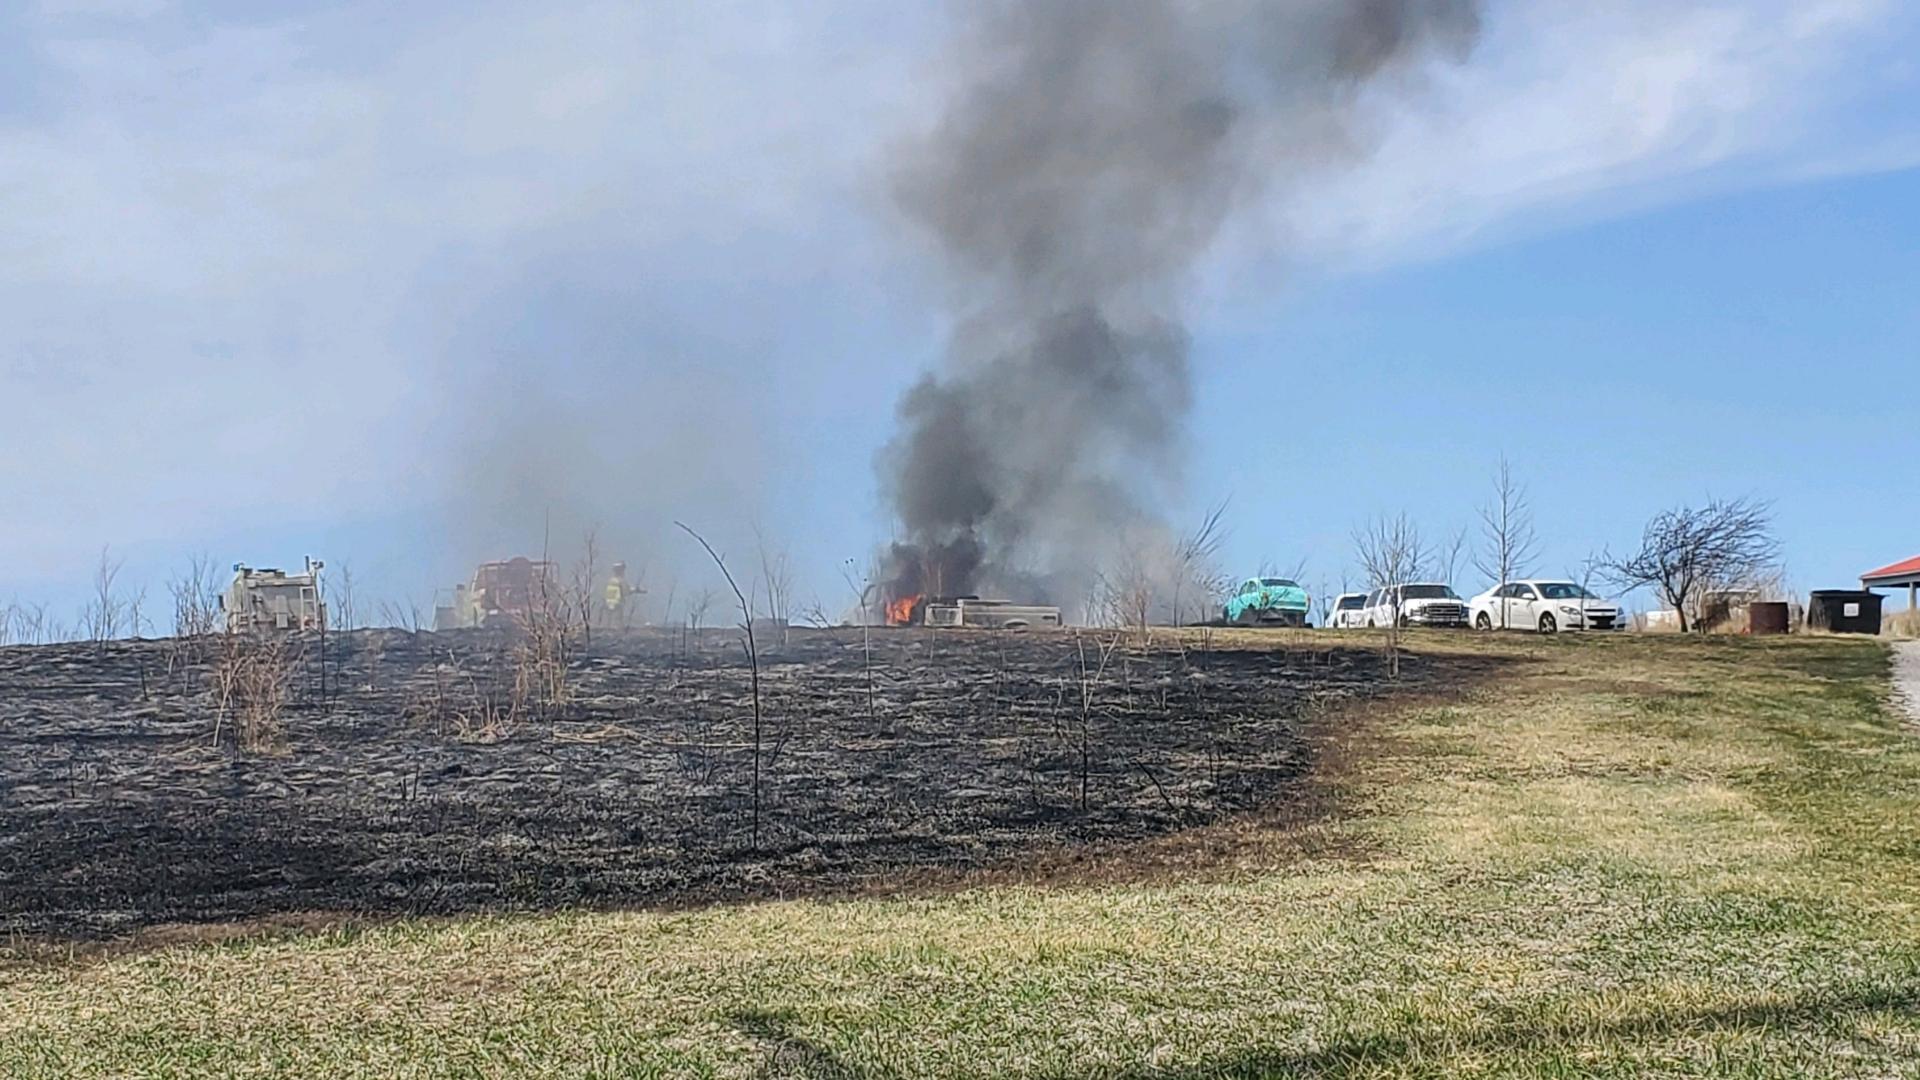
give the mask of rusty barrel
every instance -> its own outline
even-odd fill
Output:
[[[1785,634],[1789,632],[1790,622],[1789,605],[1785,602],[1753,602],[1748,607],[1749,633],[1753,635],[1770,635]]]

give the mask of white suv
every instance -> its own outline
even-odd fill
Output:
[[[1468,625],[1468,605],[1448,585],[1441,583],[1411,583],[1375,590],[1368,594],[1358,623],[1365,626],[1387,626],[1397,621],[1400,626],[1440,626],[1463,627]]]
[[[1325,620],[1326,628],[1357,628],[1365,625],[1366,594],[1356,593],[1343,593],[1337,597]]]
[[[1548,633],[1576,629],[1610,630],[1624,628],[1625,621],[1619,604],[1595,596],[1577,583],[1560,580],[1528,580],[1503,584],[1474,597],[1471,602],[1472,622],[1476,629],[1514,628]]]

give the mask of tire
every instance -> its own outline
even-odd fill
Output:
[[[1376,623],[1372,618],[1368,618],[1365,628],[1372,629],[1376,628]]]
[[[1400,615],[1397,620],[1397,624],[1400,629],[1407,629],[1410,625],[1410,619],[1405,615]]]
[[[1539,632],[1546,635],[1551,635],[1557,633],[1558,629],[1557,622],[1554,616],[1550,612],[1542,615],[1539,624]]]
[[[1476,629],[1485,632],[1490,632],[1493,628],[1492,622],[1489,614],[1483,611],[1476,616],[1474,625]]]

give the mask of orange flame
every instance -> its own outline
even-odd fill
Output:
[[[894,599],[885,605],[886,623],[891,626],[903,626],[911,624],[916,609],[922,598],[919,594]]]

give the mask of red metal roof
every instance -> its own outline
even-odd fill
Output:
[[[1920,575],[1920,556],[1916,556],[1866,573],[1861,575],[1863,582],[1881,578],[1897,578]]]

